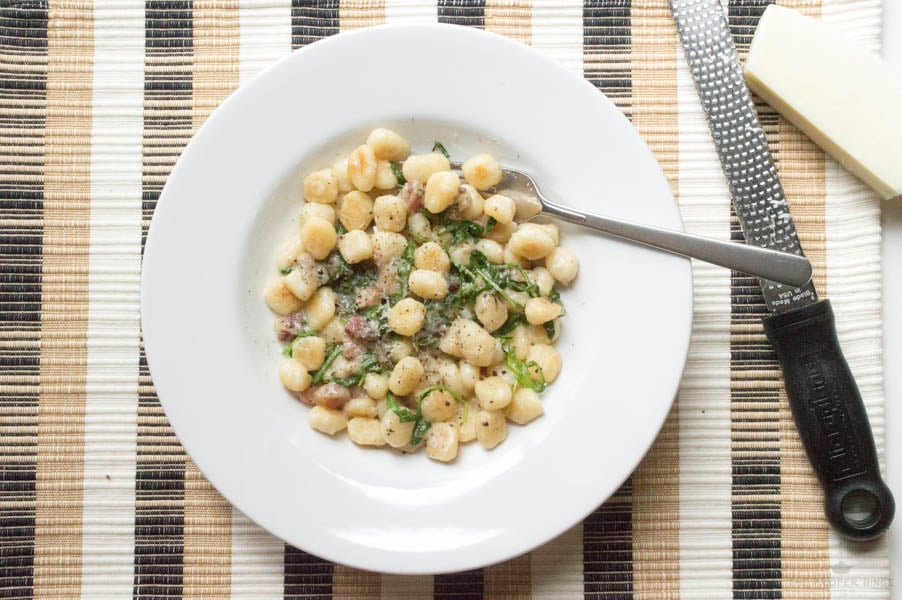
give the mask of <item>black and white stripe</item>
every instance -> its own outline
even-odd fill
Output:
[[[180,597],[182,592],[184,533],[184,484],[185,462],[184,452],[166,420],[152,384],[142,344],[139,367],[139,397],[136,477],[134,597],[139,598]],[[190,137],[192,129],[192,4],[190,0],[147,0],[145,6],[145,61],[142,249],[154,209],[167,175]]]
[[[7,345],[0,357],[4,381],[0,395],[0,415],[5,427],[0,457],[0,588],[5,598],[31,598],[33,594],[35,541],[36,434],[39,394],[41,320],[43,176],[44,159],[43,150],[47,72],[48,5],[45,0],[3,3],[0,12],[0,128],[5,131],[6,142],[0,149],[0,264],[0,334]]]

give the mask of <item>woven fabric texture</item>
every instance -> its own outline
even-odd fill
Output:
[[[194,131],[231,92],[277,58],[328,35],[381,23],[442,21],[491,30],[531,45],[587,79],[616,103],[648,142],[669,180],[688,231],[722,239],[742,238],[665,0],[259,0],[1,0],[0,5],[0,385],[0,597],[5,598],[577,598],[887,598],[891,585],[885,541],[852,545],[831,532],[823,518],[821,493],[795,432],[775,358],[760,325],[765,309],[756,280],[707,265],[694,263],[695,313],[690,352],[678,398],[656,444],[623,487],[583,523],[528,555],[468,573],[411,577],[381,575],[335,565],[280,542],[231,507],[205,479],[174,437],[157,399],[142,348],[139,306],[141,255],[148,227],[165,178]],[[882,457],[884,433],[881,340],[880,206],[877,197],[766,106],[758,106],[805,249],[815,266],[816,288],[834,302],[842,345],[861,388]],[[881,15],[879,0],[789,0],[782,2],[835,25],[856,43],[877,50]],[[724,0],[735,41],[744,54],[767,0]]]

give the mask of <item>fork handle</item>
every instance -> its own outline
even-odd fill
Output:
[[[673,230],[653,227],[582,212],[543,200],[541,213],[554,216],[562,220],[587,227],[600,232],[679,255],[696,259],[752,275],[765,280],[797,287],[802,286],[810,280],[812,272],[811,264],[805,257],[758,246],[717,240]]]

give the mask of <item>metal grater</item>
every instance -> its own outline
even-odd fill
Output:
[[[801,255],[802,249],[766,139],[747,88],[723,8],[718,0],[670,0],[673,14],[723,169],[726,175],[735,210],[747,243]],[[766,280],[759,280],[769,311],[781,312],[817,301],[817,295],[812,282],[794,289]]]

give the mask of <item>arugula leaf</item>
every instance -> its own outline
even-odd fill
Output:
[[[428,387],[421,392],[418,396],[418,407],[427,396],[434,391],[442,391],[446,392],[452,396],[457,402],[463,402],[462,398],[458,393],[447,387],[442,385],[434,385]]]
[[[332,347],[329,351],[322,365],[315,373],[312,378],[312,383],[317,384],[322,381],[326,371],[329,368],[336,358],[342,351],[342,345],[339,344]]]
[[[399,404],[391,392],[388,392],[386,396],[386,405],[389,410],[391,410],[398,415],[400,422],[404,423],[413,422],[417,420],[416,414],[406,407]]]
[[[511,313],[503,325],[493,333],[498,337],[503,338],[509,338],[510,336],[517,327],[528,323],[523,313]]]
[[[315,335],[314,333],[306,330],[300,330],[296,335],[294,339],[289,342],[287,346],[282,349],[282,354],[287,357],[292,357],[293,353],[293,346],[294,342],[301,338],[308,337]]]
[[[290,266],[288,267],[284,267],[279,269],[280,274],[285,275],[286,275],[292,272],[294,268],[294,266]]]
[[[441,142],[436,140],[432,149],[433,152],[437,150],[441,152],[445,157],[450,159],[450,154]]]
[[[451,221],[446,224],[438,232],[443,235],[447,234],[451,236],[451,245],[459,244],[469,239],[481,239],[485,234],[493,229],[497,222],[493,218],[489,218],[485,226],[475,222],[467,220]]]
[[[432,423],[421,418],[420,416],[417,420],[410,439],[410,445],[414,446],[420,443],[433,424]]]
[[[399,185],[404,185],[407,181],[402,172],[402,169],[397,161],[390,161],[391,172],[395,175]]]
[[[506,363],[520,385],[532,389],[538,393],[543,392],[547,386],[541,367],[534,361],[525,362],[520,360],[516,357],[516,350],[512,345],[504,343],[502,349],[506,355]],[[530,370],[535,368],[535,374]]]
[[[375,355],[366,354],[361,360],[360,365],[360,369],[357,373],[345,378],[332,377],[327,380],[333,382],[348,388],[360,386],[368,373],[378,371],[382,368]]]
[[[399,292],[392,297],[396,301],[402,299],[407,295],[409,277],[412,269],[416,244],[413,240],[409,240],[404,252],[398,261],[397,265],[397,269],[400,286]]]
[[[336,232],[339,235],[343,235],[348,232],[346,228],[345,228],[344,224],[339,221],[338,221],[335,226]]]

